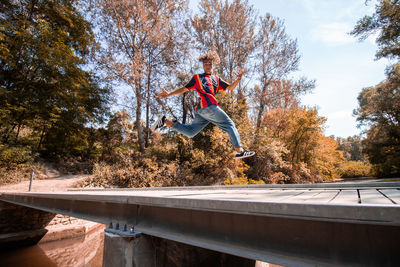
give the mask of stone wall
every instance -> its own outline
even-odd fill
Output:
[[[35,244],[41,240],[48,231],[46,228],[60,226],[64,226],[73,224],[80,220],[76,218],[48,212],[0,201],[0,249],[17,247],[31,245]]]
[[[32,230],[44,229],[52,220],[56,215],[56,214],[26,207],[5,202],[0,201],[0,234],[7,234]]]

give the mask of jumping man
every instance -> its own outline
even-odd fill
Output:
[[[224,111],[219,106],[215,96],[218,92],[227,90],[232,91],[239,83],[246,70],[239,70],[237,73],[237,78],[231,85],[212,73],[215,64],[219,64],[220,59],[216,52],[210,52],[199,57],[199,59],[203,64],[204,73],[194,75],[190,81],[184,86],[168,93],[163,87],[161,92],[157,92],[157,98],[166,98],[170,96],[177,95],[187,92],[194,89],[200,95],[200,102],[196,107],[195,117],[191,124],[182,124],[178,122],[167,119],[165,115],[161,116],[152,127],[153,131],[165,125],[191,138],[197,134],[211,122],[226,132],[229,136],[230,140],[233,145],[236,152],[235,158],[239,159],[253,156],[255,152],[243,149],[241,143],[239,134],[234,123]]]

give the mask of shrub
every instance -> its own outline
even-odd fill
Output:
[[[67,155],[65,156],[61,156],[56,158],[51,161],[54,167],[59,171],[64,174],[87,174],[92,173],[93,169],[94,161],[93,159],[86,159],[79,156],[75,157]]]
[[[178,165],[173,162],[158,162],[150,158],[141,158],[143,159],[133,160],[127,164],[108,164],[104,162],[96,163],[93,170],[93,176],[85,181],[84,186],[109,187],[158,187],[174,185],[174,178],[176,176]]]
[[[339,166],[339,172],[341,177],[351,178],[354,177],[363,177],[372,176],[373,170],[372,172],[372,167],[370,163],[361,161],[347,161],[345,162]]]
[[[42,179],[46,177],[47,177],[45,173],[44,166],[39,163],[31,163],[27,164],[24,164],[24,166],[12,169],[6,168],[0,168],[0,185],[10,184],[15,183],[17,183],[24,180],[29,180],[32,170],[34,170],[35,174],[34,179]]]
[[[10,169],[15,169],[19,167],[23,167],[32,163],[33,163],[37,154],[33,153],[31,149],[29,147],[25,146],[15,146],[1,145],[0,143],[0,168]]]

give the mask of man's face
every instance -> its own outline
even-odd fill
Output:
[[[207,60],[209,59],[203,61],[203,68],[205,73],[208,74],[212,74],[213,68],[213,64],[212,60]]]

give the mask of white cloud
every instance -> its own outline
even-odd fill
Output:
[[[319,25],[311,31],[311,36],[312,40],[316,41],[320,41],[329,46],[335,46],[353,43],[357,40],[348,34],[352,30],[352,26],[347,23],[340,23],[336,22],[334,23],[323,24]]]

